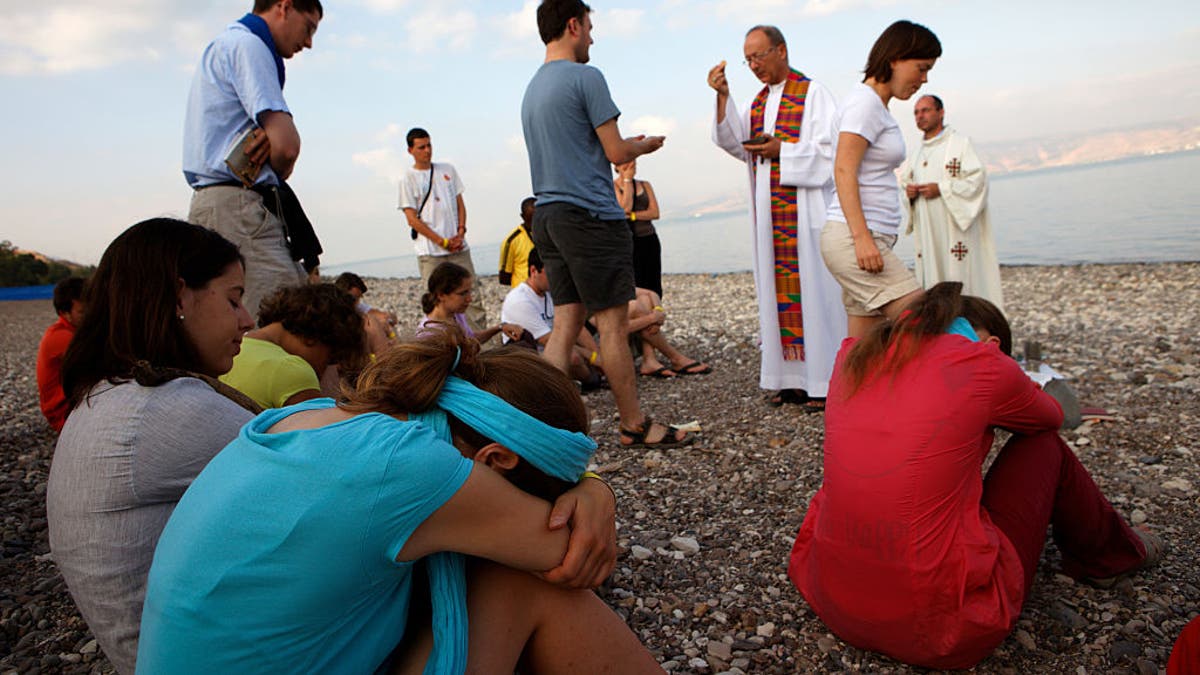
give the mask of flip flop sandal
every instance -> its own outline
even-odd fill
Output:
[[[712,367],[699,361],[695,361],[681,368],[675,369],[679,375],[704,375],[712,372]]]
[[[665,366],[649,372],[639,372],[639,377],[649,377],[659,379],[673,379],[678,376],[676,372]]]
[[[695,438],[694,434],[688,433],[681,439],[676,440],[676,435],[680,429],[671,425],[665,425],[667,430],[659,441],[651,442],[646,440],[647,432],[652,428],[653,420],[647,415],[642,425],[642,429],[637,431],[619,428],[618,432],[621,439],[619,445],[623,448],[645,448],[649,449],[671,447],[678,447],[690,444]],[[630,443],[624,443],[627,438]]]

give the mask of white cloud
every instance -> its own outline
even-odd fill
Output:
[[[194,68],[204,47],[212,40],[216,33],[224,25],[194,18],[177,21],[170,28],[173,44],[178,54],[186,55],[186,61],[190,70]]]
[[[595,22],[597,32],[604,36],[611,36],[617,38],[630,38],[640,34],[645,26],[645,11],[641,9],[618,9],[603,10]]]
[[[777,14],[789,14],[788,9],[795,4],[782,0],[717,0],[711,3],[710,10],[723,17],[730,16],[754,16],[769,12]]]
[[[135,59],[156,59],[158,52],[135,37],[148,31],[153,20],[151,13],[142,13],[131,7],[114,9],[85,6],[49,8],[34,8],[19,14],[8,14],[0,19],[0,59],[8,74],[28,74],[32,72],[63,73],[101,68],[120,62]]]
[[[763,20],[779,23],[788,20],[803,17],[825,16],[862,8],[876,8],[895,4],[895,0],[808,0],[802,4],[789,0],[714,0],[706,11],[711,11],[722,17],[734,16],[743,17],[759,17]]]
[[[442,49],[461,50],[469,46],[474,39],[478,28],[478,18],[473,12],[464,9],[449,11],[442,7],[427,10],[408,19],[405,23],[408,34],[408,46],[411,50],[423,52]]]
[[[800,12],[806,16],[826,16],[840,12],[863,8],[875,8],[888,6],[894,4],[894,0],[808,0]]]
[[[344,47],[354,49],[361,49],[373,46],[373,41],[368,37],[360,33],[343,34],[335,33],[330,35],[321,37],[321,48],[327,44],[331,47]]]
[[[366,168],[378,177],[389,181],[394,180],[403,173],[406,164],[397,151],[393,148],[385,147],[352,154],[351,159],[353,164]]]
[[[375,140],[384,143],[391,142],[404,136],[405,132],[404,128],[397,123],[389,123],[386,127],[375,135]]]
[[[627,129],[623,129],[623,132],[631,134],[661,135],[668,136],[672,134],[676,129],[678,125],[676,118],[648,115],[635,118]]]
[[[196,58],[205,43],[243,8],[229,0],[216,3],[164,3],[157,0],[107,0],[103,4],[84,0],[56,0],[52,3],[0,3],[0,73],[11,75],[60,74],[101,69],[132,61],[158,61],[169,55],[180,55],[189,60]]]
[[[515,42],[524,43],[538,38],[538,32],[536,20],[536,10],[539,3],[538,0],[526,0],[521,9],[512,13],[501,15],[497,20],[502,33]]]
[[[407,4],[407,0],[362,0],[358,3],[369,10],[378,13],[394,13],[401,9]]]

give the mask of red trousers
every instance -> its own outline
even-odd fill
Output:
[[[1167,675],[1200,675],[1200,616],[1187,624],[1176,641],[1166,669]]]
[[[1064,572],[1074,578],[1105,578],[1132,570],[1140,565],[1146,554],[1140,539],[1106,499],[1072,451],[1054,430],[1026,436],[1014,435],[1002,449],[985,478],[982,503],[996,526],[1007,536],[1019,555],[1025,574],[1025,598],[1031,587],[1044,544],[1047,526],[1053,526],[1053,537],[1062,555]]]

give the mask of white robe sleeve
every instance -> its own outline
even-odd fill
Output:
[[[951,177],[948,171],[944,171],[943,176],[938,185],[941,196],[952,221],[962,232],[968,230],[987,205],[988,187],[986,169],[975,152],[970,139],[964,137],[960,161],[961,167],[958,177]],[[947,163],[953,154],[947,152]]]
[[[748,121],[743,118],[732,98],[727,96],[724,121],[718,123],[714,104],[714,113],[712,135],[712,139],[715,144],[737,159],[748,162],[752,156],[742,147],[742,142],[749,139]]]
[[[833,144],[836,108],[836,102],[830,92],[817,82],[810,82],[806,97],[800,138],[798,143],[782,143],[780,150],[780,183],[794,187],[815,189],[824,187],[832,179],[833,157]]]

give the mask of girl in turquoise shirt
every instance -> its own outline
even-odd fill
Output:
[[[550,529],[551,500],[579,481],[596,446],[585,434],[589,416],[571,381],[543,360],[524,350],[495,350],[480,355],[477,344],[452,326],[420,341],[399,345],[370,365],[344,403],[321,399],[267,412],[254,419],[201,473],[175,509],[156,550],[143,616],[137,671],[148,673],[325,672],[464,672],[550,671],[659,672],[657,664],[622,621],[593,593],[567,586],[596,586],[611,572],[611,560],[597,555],[571,583],[549,583],[567,552],[570,528]]]

